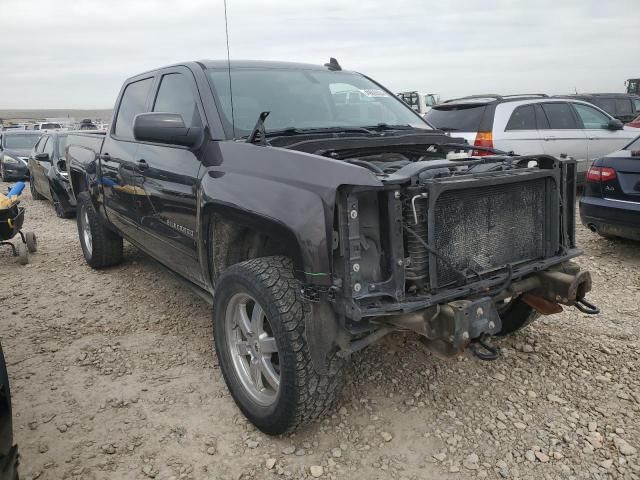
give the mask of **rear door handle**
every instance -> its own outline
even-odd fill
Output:
[[[145,170],[149,168],[148,164],[145,159],[139,159],[137,162],[137,166],[140,171]]]

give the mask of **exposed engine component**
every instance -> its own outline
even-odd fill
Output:
[[[416,286],[420,287],[424,286],[425,280],[428,276],[428,267],[429,253],[422,242],[411,234],[405,237],[405,250],[407,257],[405,260],[405,274],[407,280],[413,282]],[[404,224],[409,226],[418,236],[426,242],[427,240],[427,227],[428,223],[427,218],[427,198],[420,195],[417,195],[411,199],[407,199],[404,203],[403,208],[403,216]]]
[[[411,163],[411,160],[406,156],[400,153],[391,152],[359,157],[359,160],[369,162],[377,167],[386,174],[390,174]]]

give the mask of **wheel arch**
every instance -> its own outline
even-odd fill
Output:
[[[306,283],[304,258],[299,240],[290,228],[277,220],[232,206],[215,203],[210,203],[203,207],[202,214],[203,221],[201,231],[202,238],[200,243],[203,257],[207,259],[208,277],[215,288],[216,279],[231,265],[247,260],[266,256],[281,255],[289,257],[293,262],[295,278]]]

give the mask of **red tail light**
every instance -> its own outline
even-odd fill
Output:
[[[492,132],[478,132],[474,142],[474,146],[490,148],[493,148],[493,143]],[[492,155],[492,153],[487,151],[481,150],[474,150],[472,155],[477,156],[483,156]]]
[[[616,172],[614,168],[608,167],[596,167],[592,166],[588,171],[585,179],[589,182],[607,182],[616,179]]]

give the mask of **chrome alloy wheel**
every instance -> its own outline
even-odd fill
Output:
[[[89,219],[86,207],[83,207],[80,218],[82,232],[84,243],[87,253],[92,254],[92,236]]]
[[[280,365],[278,351],[271,324],[263,309],[251,295],[244,293],[237,293],[230,300],[227,306],[225,314],[226,339],[235,372],[246,393],[258,404],[262,406],[270,406],[276,401],[280,383]]]

